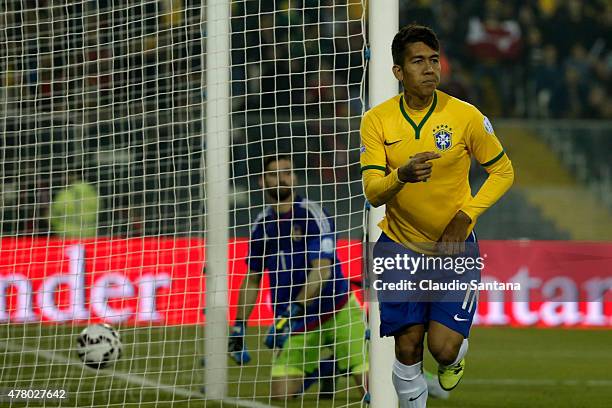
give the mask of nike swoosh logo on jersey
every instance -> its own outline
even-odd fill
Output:
[[[464,319],[465,318],[460,318],[457,313],[453,317],[455,321],[461,322],[463,321],[467,321],[470,320],[466,318]]]
[[[389,146],[400,142],[401,140],[396,141],[392,142],[387,142],[386,139],[383,143],[385,144],[383,145]]]
[[[421,397],[421,395],[423,395],[427,389],[426,389],[417,396],[413,398],[409,398],[409,401],[414,401]]]

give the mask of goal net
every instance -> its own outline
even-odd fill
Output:
[[[211,2],[190,0],[85,1],[46,1],[8,0],[0,3],[0,176],[0,406],[222,406],[361,406],[363,389],[353,379],[342,341],[304,347],[302,357],[333,363],[331,374],[311,373],[311,386],[296,395],[272,399],[272,371],[280,365],[293,369],[303,363],[280,358],[284,350],[270,350],[263,343],[274,319],[268,277],[264,277],[245,335],[252,361],[237,366],[228,355],[222,398],[206,389],[206,307],[220,297],[227,300],[227,330],[207,334],[226,347],[242,281],[249,278],[246,262],[249,236],[257,215],[269,205],[259,184],[264,156],[289,153],[297,176],[296,193],[325,210],[334,227],[336,261],[351,286],[350,304],[363,321],[361,279],[362,194],[358,163],[360,118],[365,108],[365,1],[280,0],[276,1],[233,0],[226,3],[229,9],[226,118],[230,129],[225,142],[229,150],[226,201],[229,224],[227,288],[207,288],[207,216],[211,201],[206,156],[211,136],[207,134],[207,67],[220,64],[207,53]],[[96,370],[83,364],[77,353],[77,336],[87,325],[109,323],[121,337],[122,355],[114,364]],[[338,321],[334,334],[352,330],[353,325]],[[360,353],[365,366],[367,345],[364,339]]]

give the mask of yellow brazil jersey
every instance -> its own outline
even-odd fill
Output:
[[[419,111],[408,108],[402,93],[369,110],[362,119],[361,130],[361,167],[366,197],[375,207],[386,203],[386,214],[379,226],[391,239],[415,249],[424,248],[417,244],[437,241],[450,221],[460,209],[472,218],[469,234],[478,216],[494,203],[511,186],[513,179],[512,166],[496,136],[489,120],[472,105],[437,90],[429,107]],[[397,177],[397,169],[408,162],[411,156],[426,151],[439,152],[441,157],[432,161],[432,176],[425,182],[402,184]],[[472,197],[468,178],[472,156],[488,171],[489,177],[476,196]]]

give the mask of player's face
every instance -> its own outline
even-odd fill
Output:
[[[407,44],[405,52],[405,57],[402,66],[394,65],[393,70],[395,77],[402,82],[404,89],[410,94],[423,98],[431,96],[434,92],[440,81],[440,68],[439,53],[431,48],[423,42],[418,42]]]
[[[280,202],[285,200],[291,196],[295,176],[292,167],[291,161],[284,159],[282,159],[268,164],[263,177],[263,186],[265,189],[266,195],[275,202]]]

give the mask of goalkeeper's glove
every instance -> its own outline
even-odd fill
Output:
[[[288,309],[276,319],[274,323],[270,328],[267,336],[264,342],[267,347],[272,349],[275,348],[282,348],[291,333],[295,328],[303,317],[305,311],[303,306],[298,303],[293,303],[289,309]]]
[[[232,358],[236,363],[241,365],[246,364],[251,360],[251,358],[244,341],[244,338],[246,330],[246,322],[242,321],[236,321],[234,325],[231,327],[228,345],[228,350]]]

